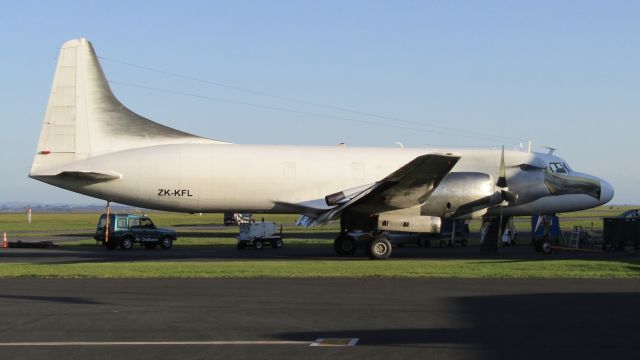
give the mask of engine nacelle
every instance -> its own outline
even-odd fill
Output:
[[[469,219],[482,217],[487,211],[488,207],[499,204],[503,200],[495,190],[494,181],[490,175],[485,173],[469,172],[458,172],[448,174],[430,196],[427,201],[421,208],[420,215],[433,216],[437,216],[447,218],[452,217]]]

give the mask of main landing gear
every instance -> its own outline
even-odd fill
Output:
[[[352,256],[356,253],[357,247],[356,240],[347,234],[343,232],[334,240],[334,248],[337,253],[342,256]]]
[[[363,247],[371,259],[379,260],[389,258],[392,252],[392,244],[386,237],[379,235],[374,236],[369,233],[350,234],[346,232],[342,232],[334,241],[334,248],[337,253],[342,256],[353,256],[356,252],[358,248]]]
[[[390,242],[386,237],[381,236],[373,239],[367,245],[368,254],[371,259],[380,260],[389,258],[392,252],[392,246]]]

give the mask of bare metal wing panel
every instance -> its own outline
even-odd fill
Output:
[[[442,180],[451,170],[459,160],[461,156],[450,154],[427,154],[420,156],[398,169],[388,176],[349,198],[344,196],[344,192],[328,195],[326,199],[327,204],[337,206],[322,213],[315,219],[304,219],[299,222],[307,226],[322,224],[336,219],[346,210],[363,213],[377,213],[416,206],[424,203]]]

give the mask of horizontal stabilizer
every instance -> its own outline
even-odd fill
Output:
[[[69,178],[94,182],[102,182],[120,179],[122,178],[122,175],[118,173],[109,171],[103,171],[99,172],[93,171],[63,171],[54,176],[59,177]]]

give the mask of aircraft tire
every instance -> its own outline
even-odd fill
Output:
[[[541,244],[541,250],[544,255],[548,255],[552,253],[553,250],[550,242],[547,241]]]
[[[369,257],[374,260],[380,260],[389,258],[392,252],[392,246],[388,239],[384,237],[377,237],[369,242],[368,249]]]
[[[355,240],[346,234],[342,233],[334,241],[334,249],[338,255],[343,256],[353,256],[357,249],[357,245]]]

